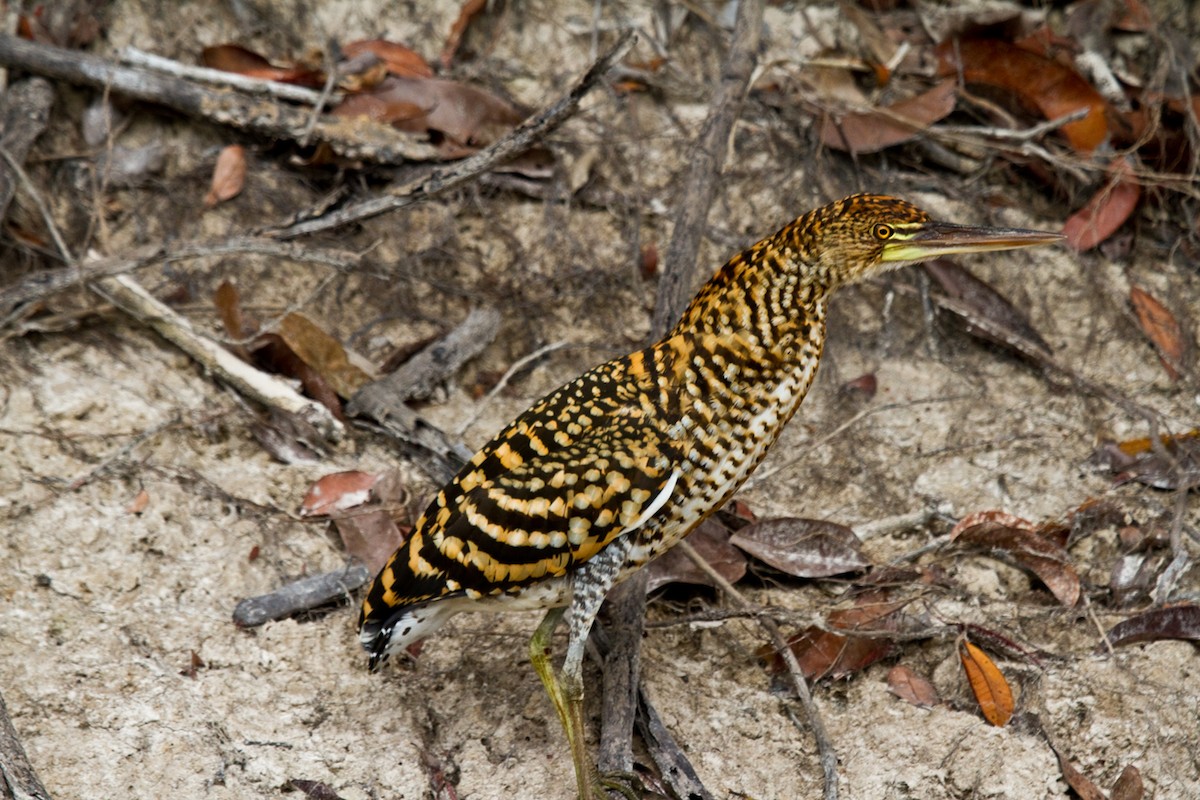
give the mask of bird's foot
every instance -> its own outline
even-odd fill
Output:
[[[639,776],[632,772],[615,771],[599,774],[593,782],[593,796],[599,800],[612,800],[613,793],[627,800],[643,800],[654,795],[647,794],[647,790]]]

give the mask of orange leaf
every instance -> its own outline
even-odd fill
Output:
[[[343,46],[342,50],[347,59],[352,58],[364,52],[372,52],[387,68],[388,72],[403,77],[424,78],[433,77],[433,70],[422,56],[404,45],[381,39],[354,41]]]
[[[1161,361],[1171,380],[1177,380],[1180,376],[1178,368],[1182,365],[1186,349],[1182,329],[1173,314],[1154,297],[1135,285],[1131,285],[1130,300],[1141,328],[1157,349]]]
[[[980,649],[968,642],[962,642],[959,654],[973,692],[987,721],[997,727],[1003,727],[1011,719],[1014,709],[1012,693],[1008,683],[990,658]]]
[[[858,153],[872,153],[910,140],[933,123],[952,113],[956,102],[956,87],[953,80],[945,80],[930,90],[912,98],[898,102],[879,111],[858,112],[847,114],[838,123],[826,116],[820,131],[821,142],[830,148]]]
[[[249,77],[301,85],[319,87],[324,84],[325,78],[320,72],[301,65],[290,67],[276,67],[262,55],[236,44],[223,44],[204,48],[201,55],[201,61],[204,66]]]
[[[1003,41],[978,39],[955,42],[948,41],[938,46],[939,75],[954,76],[960,73],[966,82],[992,86],[1012,92],[1037,109],[1048,119],[1056,119],[1083,108],[1088,109],[1086,116],[1061,127],[1062,134],[1076,150],[1089,153],[1102,143],[1107,135],[1106,104],[1102,96],[1077,73],[1053,60]]]
[[[204,204],[210,208],[219,203],[236,197],[242,191],[247,171],[245,151],[241,145],[230,145],[221,150],[214,170],[210,189],[204,200]]]
[[[142,488],[126,508],[127,513],[136,514],[141,514],[148,506],[150,499],[148,492]]]
[[[1088,250],[1107,239],[1124,223],[1136,208],[1141,194],[1140,186],[1132,174],[1129,164],[1123,159],[1117,159],[1110,166],[1111,180],[1090,198],[1083,208],[1071,215],[1064,225],[1063,232],[1070,246],[1078,251]]]

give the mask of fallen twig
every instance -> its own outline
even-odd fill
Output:
[[[268,235],[284,240],[335,228],[408,206],[460,185],[525,150],[559,126],[574,113],[583,97],[599,84],[611,68],[633,45],[635,36],[626,32],[610,50],[592,65],[566,96],[524,122],[499,140],[474,155],[448,166],[434,168],[426,175],[394,188],[384,195],[359,202],[317,218],[300,221],[282,228],[264,231]]]
[[[325,406],[296,392],[287,382],[277,376],[260,371],[214,341],[197,333],[189,321],[158,300],[131,276],[122,275],[98,280],[93,289],[130,315],[147,324],[242,394],[262,404],[296,416],[315,427],[326,438],[337,440],[343,432],[343,426]]]
[[[136,100],[155,103],[185,114],[269,137],[301,141],[309,126],[311,113],[306,109],[268,99],[253,97],[231,89],[212,89],[187,80],[139,68],[124,66],[102,57],[0,34],[0,63],[73,84],[103,88]],[[325,115],[313,128],[312,137],[326,143],[342,156],[384,164],[399,164],[410,161],[438,160],[440,156],[436,148],[414,136],[365,118],[345,119]]]
[[[99,278],[127,273],[148,265],[197,258],[239,254],[270,255],[293,261],[316,263],[342,270],[355,266],[361,261],[361,255],[347,251],[316,247],[260,237],[232,237],[227,239],[187,241],[169,245],[155,244],[144,246],[130,252],[108,257],[92,259],[87,262],[63,268],[33,273],[0,293],[0,330],[7,325],[9,315],[24,305],[44,299],[57,293]]]
[[[16,163],[23,163],[34,141],[46,128],[54,95],[53,90],[49,82],[42,78],[32,77],[15,83],[6,90],[0,103],[0,147],[11,156]],[[0,174],[0,219],[4,219],[16,188],[16,181],[10,180],[8,174]]]
[[[41,783],[31,765],[13,727],[2,695],[0,695],[0,798],[15,800],[50,800],[50,795]]]
[[[289,583],[270,593],[244,599],[237,604],[232,615],[235,624],[243,628],[259,626],[269,621],[286,618],[348,596],[373,577],[365,565],[356,562],[343,569],[307,577]]]
[[[130,66],[143,68],[174,77],[221,86],[226,86],[251,94],[260,94],[313,106],[324,107],[324,93],[309,88],[267,79],[251,77],[223,70],[186,64],[169,58],[146,52],[131,46],[123,48],[120,58],[121,62]],[[333,99],[340,99],[335,95]]]

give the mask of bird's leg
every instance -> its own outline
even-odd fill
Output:
[[[582,668],[588,634],[606,595],[620,573],[620,569],[633,543],[633,536],[628,536],[614,542],[592,559],[576,574],[570,607],[568,647],[561,672],[556,673],[550,660],[550,639],[567,608],[562,607],[551,609],[541,621],[530,642],[530,658],[558,714],[568,741],[575,769],[580,800],[609,800],[604,787],[614,788],[632,800],[637,800],[637,794],[619,780],[599,776],[587,748],[583,712],[583,693]]]

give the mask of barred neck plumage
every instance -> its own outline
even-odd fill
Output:
[[[778,344],[781,337],[788,337],[795,327],[823,321],[826,299],[832,287],[828,270],[821,269],[808,234],[814,223],[809,214],[790,223],[776,233],[736,255],[726,262],[700,290],[666,338],[682,334],[721,334],[736,330],[752,332],[760,345],[769,349]]]

